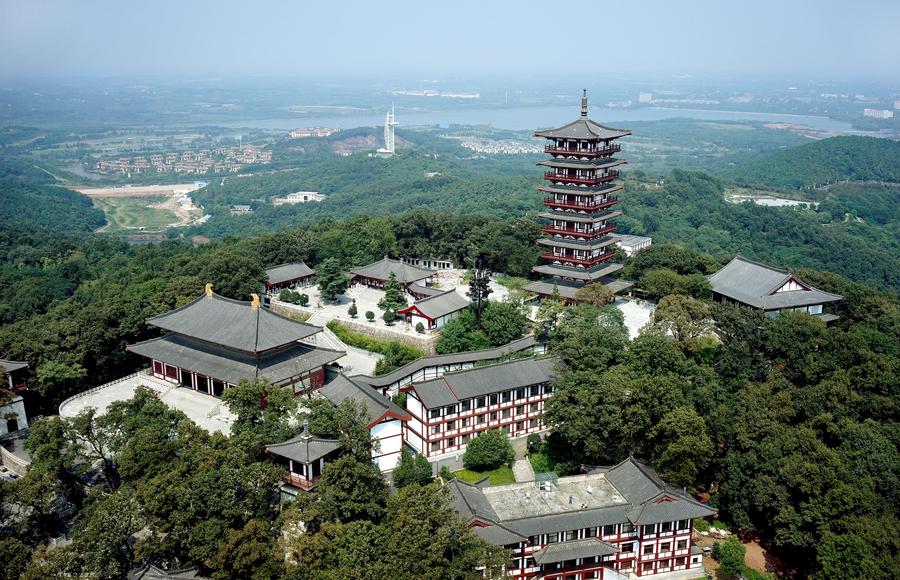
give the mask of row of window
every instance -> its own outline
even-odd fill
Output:
[[[671,551],[672,545],[672,541],[667,541],[665,542],[660,542],[658,553],[665,553]],[[688,548],[688,540],[677,540],[675,550],[683,550]],[[649,555],[654,553],[654,544],[648,544],[643,547],[642,555]],[[623,552],[630,551],[625,549],[623,544],[622,549]]]
[[[499,419],[511,419],[513,409],[504,409],[504,410],[481,414],[473,417],[467,417],[456,420],[451,420],[443,423],[443,431],[450,431],[456,429],[457,425],[460,429],[475,425],[483,424],[489,421],[493,422]],[[540,403],[533,403],[529,405],[520,405],[515,408],[515,415],[524,415],[527,408],[530,413],[535,414],[540,412]],[[434,435],[439,434],[442,430],[442,425],[438,424],[429,426],[429,434]]]
[[[661,570],[667,569],[674,563],[674,567],[685,566],[687,562],[687,557],[678,557],[673,560],[667,559],[658,561],[658,570],[663,571]],[[646,562],[642,564],[642,572],[653,572],[654,562]]]
[[[626,535],[635,533],[635,527],[629,523],[606,525],[599,527],[591,527],[575,530],[531,536],[529,539],[532,546],[537,546],[581,539],[613,536],[617,534]],[[656,533],[667,533],[675,530],[686,531],[690,530],[690,520],[679,520],[641,526],[641,535],[648,535]],[[661,542],[659,552],[669,551],[671,547],[671,542]],[[633,547],[632,543],[620,545],[620,552],[631,552]],[[644,554],[653,553],[653,544],[644,548]],[[683,541],[686,547],[687,540],[678,540],[680,545]],[[685,549],[683,546],[675,549]],[[645,551],[650,547],[650,552]],[[664,550],[663,546],[667,546]]]
[[[542,394],[548,395],[552,393],[552,387],[549,383],[544,385],[534,385],[527,387],[510,390],[475,398],[462,400],[460,403],[443,407],[432,409],[429,412],[429,418],[434,419],[444,416],[453,415],[459,412],[467,412],[473,409],[478,409],[493,405],[509,403],[514,399],[518,400],[528,397],[538,396]]]
[[[457,442],[457,437],[448,437],[448,438],[430,442],[430,450],[432,453],[439,452],[443,447],[444,449],[456,446]],[[472,437],[478,434],[477,432],[461,435],[459,438],[459,445],[465,445],[470,441]],[[527,424],[529,429],[536,429],[540,427],[541,423],[540,418],[533,418],[528,420]],[[515,423],[515,431],[518,432],[525,430],[526,421],[520,421]],[[499,426],[499,430],[509,434],[509,425]]]

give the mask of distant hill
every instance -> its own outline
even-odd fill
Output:
[[[100,227],[105,223],[103,212],[93,207],[90,199],[76,192],[56,186],[33,186],[12,180],[0,179],[0,196],[3,200],[3,215],[0,220],[7,227],[25,230],[32,228],[48,228],[60,231],[77,231],[88,232]]]
[[[875,181],[900,182],[900,141],[870,137],[847,136],[826,139],[791,148],[757,159],[724,174],[728,178],[745,185],[761,185],[795,189],[819,186],[840,181]]]

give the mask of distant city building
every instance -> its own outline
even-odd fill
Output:
[[[443,258],[402,258],[402,261],[408,264],[422,268],[433,270],[448,270],[453,269],[456,267],[454,263],[451,259]]]
[[[627,235],[619,235],[616,244],[619,247],[624,251],[627,256],[631,257],[638,251],[651,246],[652,244],[652,238],[643,236]]]
[[[900,110],[900,100],[895,100],[894,103],[894,109],[899,110]]]
[[[291,139],[305,138],[310,137],[327,137],[339,131],[337,128],[317,127],[313,127],[311,128],[301,128],[293,130],[290,133]]]
[[[648,92],[641,92],[639,93],[638,102],[641,103],[650,103],[652,100],[652,94]]]
[[[823,305],[842,300],[842,296],[819,290],[803,282],[788,271],[774,268],[749,260],[739,255],[721,269],[708,277],[712,288],[713,300],[720,302],[738,304],[762,310],[771,318],[785,311],[803,311],[819,317],[826,322],[838,319],[835,315],[823,313]]]
[[[230,209],[231,215],[243,215],[250,214],[254,211],[250,205],[240,204],[238,205],[232,205]]]
[[[893,111],[885,109],[876,109],[866,108],[863,113],[865,117],[875,118],[882,119],[891,119],[894,115]]]
[[[122,174],[163,173],[168,172],[197,174],[237,172],[246,165],[271,163],[273,152],[252,146],[242,146],[240,147],[219,147],[215,149],[190,150],[179,153],[173,152],[145,156],[125,157],[109,160],[99,160],[95,166],[95,171],[104,174]]]
[[[397,123],[395,121],[394,107],[392,106],[391,110],[387,113],[384,128],[384,147],[377,150],[378,155],[387,157],[392,156],[395,152],[395,132],[394,128]]]
[[[616,182],[619,177],[619,168],[626,161],[613,157],[621,148],[615,141],[632,133],[628,130],[611,128],[599,124],[588,118],[588,104],[585,90],[582,98],[580,118],[562,127],[535,132],[535,137],[543,137],[551,141],[544,148],[551,158],[537,163],[549,169],[543,174],[547,184],[539,186],[538,190],[547,194],[543,202],[550,210],[537,216],[547,221],[543,231],[545,236],[537,242],[546,248],[541,257],[545,263],[534,267],[533,272],[547,276],[543,280],[524,285],[524,289],[544,297],[553,296],[557,291],[562,299],[569,302],[574,301],[577,290],[587,284],[602,283],[615,293],[631,287],[631,282],[615,279],[610,276],[623,268],[621,264],[608,262],[616,253],[613,247],[617,239],[613,234],[616,227],[614,219],[622,215],[622,211],[611,209],[619,202],[615,194],[623,189],[622,184]]]
[[[284,205],[286,204],[291,205],[300,203],[324,201],[327,197],[326,195],[310,191],[293,192],[281,198],[273,198],[272,203],[276,206]]]

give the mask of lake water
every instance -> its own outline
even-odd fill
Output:
[[[481,109],[476,108],[431,112],[398,112],[397,119],[400,126],[443,125],[490,125],[499,129],[524,130],[562,125],[573,120],[578,112],[575,106],[542,106]],[[613,125],[639,121],[656,121],[674,118],[684,118],[713,121],[755,121],[804,125],[826,131],[852,132],[851,123],[819,116],[679,108],[649,107],[629,109],[615,109],[592,107],[590,116],[598,122]],[[288,130],[300,127],[323,126],[338,127],[346,129],[384,125],[384,113],[338,116],[313,116],[273,118],[226,123],[211,123],[219,126],[273,130]]]

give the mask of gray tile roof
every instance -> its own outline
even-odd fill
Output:
[[[577,160],[558,158],[549,159],[538,161],[536,165],[548,167],[553,167],[573,169],[601,169],[615,167],[626,163],[626,161],[609,157],[590,160]]]
[[[182,307],[164,314],[147,319],[147,323],[162,329],[215,344],[250,353],[259,353],[303,339],[321,331],[320,327],[294,321],[263,308],[253,306],[249,303],[230,299],[214,294],[204,295]]]
[[[336,405],[349,398],[363,404],[366,409],[370,427],[386,417],[390,417],[405,420],[411,419],[409,413],[402,409],[386,397],[366,386],[358,383],[352,379],[340,373],[329,373],[327,383],[317,391]]]
[[[537,243],[541,245],[553,247],[560,247],[572,249],[585,250],[599,249],[607,247],[617,242],[619,238],[615,236],[604,236],[601,238],[596,238],[592,240],[580,242],[581,241],[556,237],[539,239]]]
[[[559,128],[537,131],[533,134],[538,137],[554,138],[581,139],[592,140],[603,139],[601,140],[620,138],[631,134],[630,130],[612,128],[601,125],[587,118],[583,117]]]
[[[28,363],[26,362],[15,361],[6,359],[0,359],[0,366],[2,371],[6,373],[11,373],[28,367]]]
[[[559,478],[551,491],[542,491],[534,483],[524,484],[520,483],[482,488],[457,481],[453,482],[450,488],[454,509],[470,522],[477,519],[485,523],[499,524],[510,531],[523,537],[606,525],[629,523],[636,525],[708,516],[717,512],[681,491],[666,485],[652,470],[630,457],[618,465],[593,469],[587,474]]]
[[[441,294],[445,292],[445,290],[438,288],[430,287],[416,283],[411,283],[413,284],[409,284],[408,289],[411,293],[428,297],[437,295]]]
[[[596,556],[607,556],[618,552],[618,548],[597,538],[585,538],[587,539],[576,540],[548,545],[534,552],[533,557],[536,563],[540,565]]]
[[[574,300],[576,292],[585,285],[585,283],[561,279],[546,278],[542,280],[529,283],[523,286],[523,290],[546,296],[552,296],[554,289],[554,281],[559,292],[560,297],[570,300]],[[604,284],[615,294],[623,291],[633,286],[633,282],[626,280],[616,279],[609,277],[602,277],[594,282]]]
[[[427,367],[459,364],[498,359],[513,353],[534,347],[537,343],[535,337],[530,335],[503,345],[490,349],[421,357],[389,373],[377,376],[356,375],[351,378],[355,381],[360,382],[377,388],[386,387]]]
[[[526,538],[500,525],[491,525],[486,527],[475,527],[471,529],[477,536],[491,544],[498,546],[503,546],[517,544],[525,540]]]
[[[578,213],[570,211],[551,211],[539,213],[538,217],[551,220],[553,219],[585,223],[594,223],[600,221],[612,219],[623,215],[623,212],[619,210],[614,210],[610,211],[603,211],[595,214],[585,213]]]
[[[635,245],[649,241],[653,241],[651,237],[633,235],[623,234],[618,234],[619,241],[624,245]]]
[[[435,272],[430,270],[411,265],[401,261],[392,259],[385,257],[383,259],[363,267],[351,270],[351,275],[379,280],[386,281],[390,278],[390,274],[394,273],[397,281],[404,285],[419,281],[431,277]]]
[[[270,284],[280,284],[314,275],[315,271],[308,266],[303,262],[296,262],[275,266],[266,270],[267,279]]]
[[[279,384],[339,359],[346,354],[342,351],[319,348],[297,342],[283,349],[275,350],[258,357],[242,352],[227,349],[177,334],[169,334],[165,336],[126,346],[127,350],[144,357],[162,361],[207,376],[235,384],[244,378],[263,377],[275,384]]]
[[[341,448],[341,442],[337,440],[320,438],[314,436],[305,428],[301,434],[281,443],[267,445],[265,449],[268,453],[303,463],[308,464],[326,456]]]
[[[454,288],[436,295],[418,300],[412,305],[398,312],[406,313],[416,309],[428,318],[433,320],[452,313],[468,308],[469,302],[466,298],[459,294]]]
[[[439,378],[412,384],[412,389],[420,401],[429,409],[452,404],[462,400],[517,388],[549,382],[554,377],[554,368],[560,359],[554,357],[526,358],[470,369],[448,373]]]
[[[544,264],[533,267],[532,271],[550,276],[555,276],[582,281],[596,282],[612,274],[621,270],[624,266],[618,263],[602,263],[595,268],[590,269],[567,267],[550,264]]]
[[[594,186],[562,185],[543,183],[537,187],[538,191],[553,193],[587,195],[607,194],[624,189],[624,186],[620,183],[607,183]]]
[[[774,268],[749,260],[738,255],[722,269],[708,277],[714,292],[750,306],[766,310],[774,310],[820,304],[841,300],[842,296],[818,290],[799,280],[788,271]],[[792,278],[808,289],[780,292],[775,292]]]

